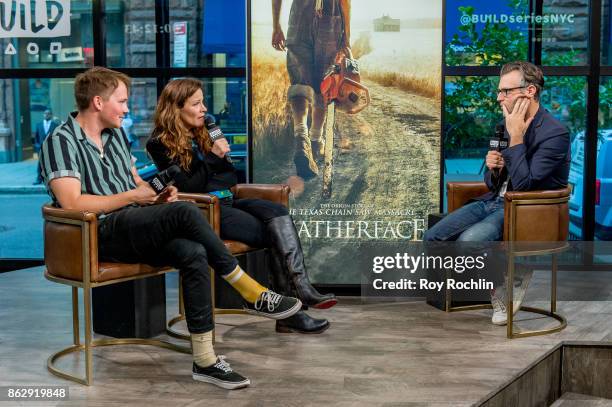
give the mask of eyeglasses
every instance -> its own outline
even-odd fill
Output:
[[[507,97],[511,91],[518,89],[523,89],[528,87],[528,85],[523,85],[525,86],[521,86],[510,88],[497,89],[497,91],[496,91],[498,96],[503,93],[505,97]]]

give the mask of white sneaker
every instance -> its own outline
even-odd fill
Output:
[[[502,286],[491,291],[491,301],[493,309],[492,323],[496,325],[504,325],[507,323],[506,294],[506,290],[504,286]],[[520,308],[533,273],[534,271],[530,270],[523,273],[519,273],[514,280],[513,295],[513,316],[516,315]]]
[[[501,286],[496,289],[491,290],[491,303],[493,308],[492,323],[495,325],[505,325],[507,322],[506,294],[506,293],[504,288],[505,287]],[[514,310],[516,313],[516,308]]]

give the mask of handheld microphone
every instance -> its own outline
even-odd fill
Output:
[[[205,127],[207,128],[210,138],[213,143],[218,140],[225,137],[225,136],[221,129],[216,124],[214,117],[211,115],[207,115],[205,119]],[[232,164],[233,162],[228,152],[224,157],[228,163]]]
[[[505,127],[503,123],[498,123],[495,128],[495,135],[489,142],[489,150],[492,151],[492,150],[500,152],[508,147],[508,140],[505,136]],[[494,172],[495,176],[500,176],[500,169],[495,169]]]
[[[149,184],[158,195],[164,191],[167,187],[173,185],[175,181],[175,177],[180,173],[180,169],[177,165],[173,165],[165,170],[161,171],[152,178],[149,182]]]
[[[489,144],[489,150],[494,150],[500,152],[508,147],[508,140],[505,136],[505,126],[500,123],[496,125],[494,138],[490,139]]]

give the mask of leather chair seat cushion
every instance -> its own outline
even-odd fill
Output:
[[[224,240],[223,242],[230,252],[231,253],[235,255],[238,254],[249,252],[257,249],[250,246],[245,243],[239,241],[231,240]]]

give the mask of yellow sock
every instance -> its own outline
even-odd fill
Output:
[[[212,341],[212,331],[207,332],[199,334],[191,334],[192,352],[194,361],[198,366],[203,367],[207,367],[212,365],[216,363],[217,359],[213,346]]]
[[[242,297],[249,303],[254,303],[258,299],[262,292],[268,291],[268,289],[260,285],[257,281],[253,279],[237,265],[235,270],[223,277],[233,288],[237,290]]]

